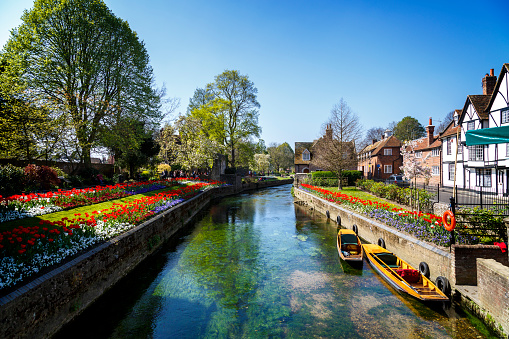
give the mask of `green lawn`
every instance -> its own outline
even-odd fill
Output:
[[[139,194],[95,204],[75,208],[34,217],[15,220],[10,221],[0,224],[0,232],[13,229],[19,226],[30,227],[39,225],[40,220],[58,221],[66,217],[70,219],[74,219],[76,218],[75,214],[81,214],[83,217],[86,212],[90,214],[95,211],[99,211],[111,208],[114,203],[119,203],[124,204],[144,197],[156,195],[158,193],[178,188],[182,186],[173,186],[158,190]]]

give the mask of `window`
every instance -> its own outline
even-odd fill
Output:
[[[422,151],[419,151],[415,152],[415,157],[418,158],[422,158]]]
[[[392,149],[384,149],[384,155],[392,155]]]
[[[483,145],[477,145],[473,146],[468,146],[469,152],[469,161],[483,161],[484,159],[484,149]]]
[[[506,146],[506,157],[509,157],[509,143],[507,143]]]
[[[384,173],[392,173],[392,165],[384,165]]]
[[[440,155],[440,148],[436,148],[432,149],[432,157],[435,157]]]
[[[452,141],[454,139],[448,138],[447,139],[446,145],[447,147],[447,155],[451,155],[452,153],[452,147],[451,149]]]
[[[307,149],[303,151],[302,156],[302,160],[305,161],[309,161],[310,159],[310,153]]]
[[[481,187],[491,187],[491,169],[476,169],[476,186]]]
[[[501,120],[502,124],[507,123],[509,123],[509,109],[508,109],[501,111]]]
[[[459,117],[456,113],[454,116],[454,126],[457,126],[458,124]]]
[[[471,121],[467,123],[467,130],[474,130],[475,128],[475,121]]]
[[[453,181],[454,179],[454,164],[449,164],[448,179],[449,180]]]
[[[433,176],[437,176],[440,175],[440,170],[439,166],[432,166],[432,174]]]
[[[503,184],[504,180],[503,181],[504,177],[504,171],[500,170],[498,172],[498,182],[499,184]]]

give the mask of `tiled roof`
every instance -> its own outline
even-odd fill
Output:
[[[440,133],[439,137],[442,139],[446,137],[448,137],[454,135],[454,136],[457,135],[458,130],[460,127],[460,125],[456,126],[454,126],[454,121],[451,121],[447,127],[444,132]],[[456,111],[458,111],[457,109]]]
[[[296,165],[299,164],[306,164],[306,165],[310,163],[310,161],[306,161],[302,160],[302,152],[307,149],[307,150],[311,152],[311,150],[315,142],[295,142],[295,158],[294,162]]]
[[[481,119],[488,119],[489,115],[489,112],[486,112],[486,108],[487,108],[490,101],[491,95],[468,95],[468,99],[469,98],[477,113]]]
[[[364,149],[359,152],[359,154],[363,154],[371,151],[373,155],[377,154],[382,148],[387,147],[401,147],[401,142],[395,137],[391,135],[392,136],[390,136],[365,147]]]
[[[427,136],[419,139],[414,140],[417,144],[414,150],[419,150],[419,151],[440,147],[442,143],[438,135],[434,135],[432,144],[428,146],[428,138]]]

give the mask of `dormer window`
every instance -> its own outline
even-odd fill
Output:
[[[454,126],[457,126],[458,124],[459,117],[458,114],[454,114]]]
[[[303,151],[302,156],[302,160],[305,161],[310,161],[310,153],[307,149]]]

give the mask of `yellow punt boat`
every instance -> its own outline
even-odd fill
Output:
[[[377,245],[371,244],[364,244],[363,246],[366,257],[373,268],[376,271],[393,287],[400,292],[404,292],[422,301],[449,301],[449,298],[436,286],[427,278],[407,263],[389,251]]]
[[[345,229],[340,229],[337,235],[337,246],[338,252],[341,258],[345,261],[351,264],[357,263],[361,264],[363,259],[363,248],[360,240],[353,230]]]

